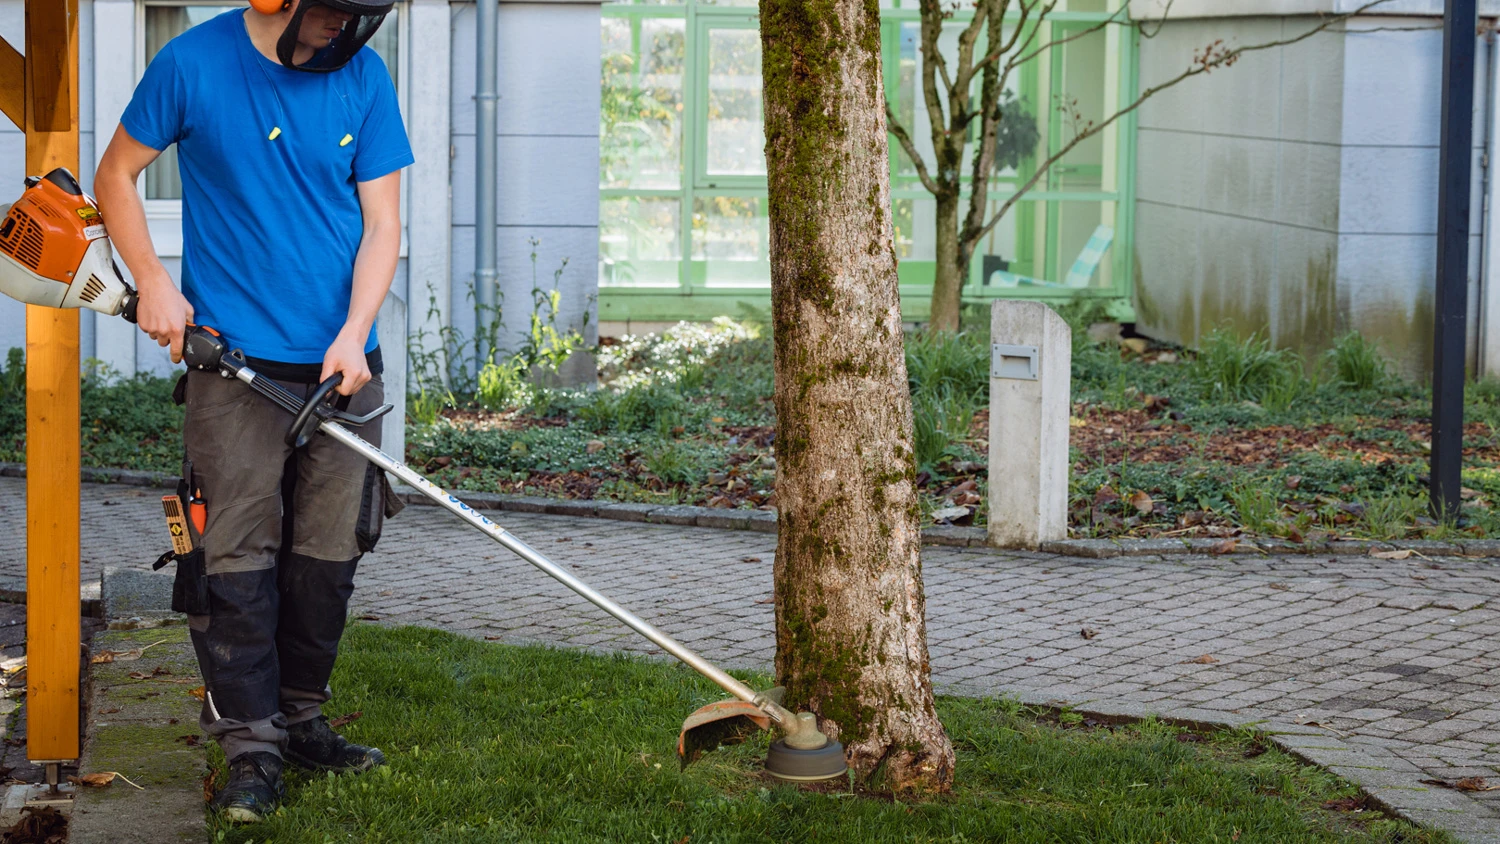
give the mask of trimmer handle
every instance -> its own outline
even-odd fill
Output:
[[[294,448],[299,449],[306,445],[322,424],[325,413],[331,415],[332,408],[328,408],[324,403],[331,392],[342,383],[343,377],[341,373],[335,373],[320,384],[306,400],[302,408],[296,417],[285,438],[285,442]],[[324,412],[320,413],[320,408],[327,408]]]
[[[228,352],[228,347],[223,337],[215,330],[206,326],[188,324],[184,336],[182,358],[185,364],[191,369],[216,372],[220,370],[220,362]]]

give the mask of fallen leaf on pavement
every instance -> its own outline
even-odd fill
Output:
[[[487,641],[497,641],[503,638],[500,636],[486,636],[483,638]]]
[[[769,604],[774,603],[774,596],[770,596],[762,599],[756,599],[753,603],[760,604]]]
[[[1386,560],[1405,560],[1412,556],[1413,551],[1409,549],[1405,549],[1388,551],[1377,551],[1372,548],[1370,552],[1370,556],[1376,558]]]
[[[1500,785],[1491,785],[1482,777],[1466,777],[1451,783],[1440,779],[1425,779],[1419,780],[1420,783],[1467,792],[1484,792],[1500,790]]]
[[[1276,582],[1268,585],[1268,588],[1280,591],[1289,591],[1291,588],[1290,584]]]
[[[762,562],[762,558],[751,556],[741,557],[741,562],[748,563],[757,563]]]
[[[1181,664],[1210,664],[1217,663],[1219,660],[1207,653],[1196,658],[1185,661]]]
[[[1091,640],[1098,635],[1098,631],[1088,628],[1083,628],[1081,631],[1081,636],[1086,640]]]
[[[341,727],[362,717],[362,710],[347,714],[330,719],[329,726],[333,728]]]
[[[75,784],[93,787],[104,787],[110,785],[117,776],[116,772],[99,772],[78,776],[69,776],[68,781]]]
[[[1233,553],[1238,546],[1239,542],[1235,539],[1226,539],[1211,546],[1210,553],[1214,555],[1223,555]]]

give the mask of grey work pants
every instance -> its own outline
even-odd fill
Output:
[[[379,475],[362,456],[320,433],[295,451],[283,441],[293,417],[241,382],[194,370],[187,375],[184,444],[193,484],[206,503],[207,517],[202,538],[210,612],[187,619],[207,691],[200,720],[203,729],[219,741],[228,759],[250,751],[282,752],[288,725],[317,718],[330,694],[328,685],[344,625],[360,548],[355,534],[363,503]],[[367,414],[383,401],[383,383],[375,378],[350,400],[349,412]],[[379,446],[380,425],[374,423],[359,431],[362,437]],[[280,382],[299,397],[307,397],[314,385]]]

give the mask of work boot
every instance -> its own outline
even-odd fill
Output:
[[[287,728],[288,740],[285,753],[288,760],[303,767],[318,770],[351,771],[361,772],[386,763],[385,757],[379,749],[354,744],[335,732],[328,724],[328,717],[319,715],[317,718],[291,725]]]
[[[214,798],[213,805],[228,820],[237,823],[254,823],[262,821],[276,810],[285,794],[285,789],[282,778],[283,760],[274,753],[262,751],[241,753],[229,762],[229,781]]]

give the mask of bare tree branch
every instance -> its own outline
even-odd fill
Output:
[[[940,186],[932,178],[925,163],[910,136],[897,118],[887,98],[885,105],[888,129],[897,139],[903,149],[915,165],[919,177],[925,189],[935,194],[939,192]]]
[[[1049,50],[1087,36],[1103,29],[1109,25],[1121,23],[1119,16],[1128,9],[1128,4],[1122,4],[1119,10],[1106,19],[1066,37],[1054,40],[1038,47],[1034,50],[1013,60],[1014,64],[1021,65]]]
[[[1000,209],[986,224],[973,234],[972,242],[976,243],[991,231],[1011,208],[1043,178],[1048,174],[1050,168],[1086,139],[1098,134],[1124,116],[1136,110],[1149,98],[1188,79],[1234,63],[1243,54],[1279,47],[1291,46],[1314,36],[1329,28],[1389,0],[1374,0],[1345,15],[1327,17],[1317,26],[1295,37],[1230,49],[1216,55],[1205,55],[1199,63],[1178,75],[1145,90],[1132,102],[1097,125],[1087,128],[1039,165],[1031,177],[1003,203]]]

